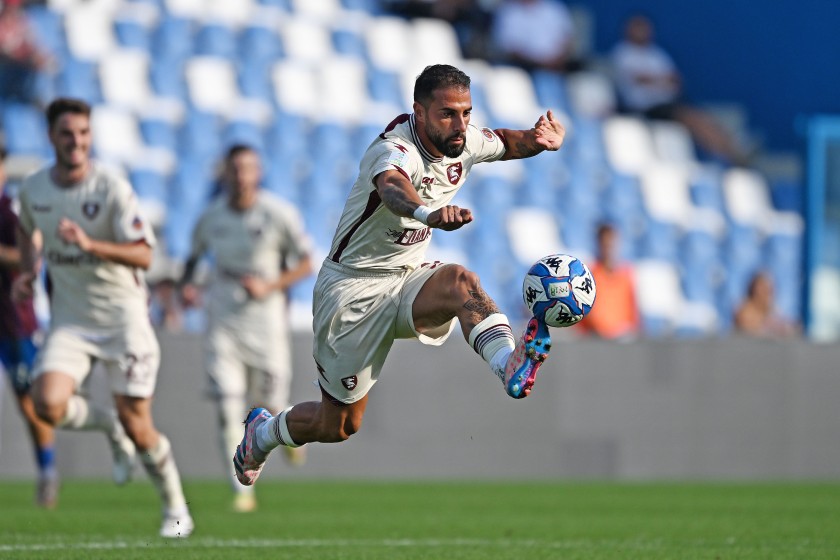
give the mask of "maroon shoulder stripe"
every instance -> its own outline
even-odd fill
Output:
[[[365,221],[371,217],[380,204],[381,200],[378,191],[373,190],[370,195],[366,206],[360,218],[351,228],[341,240],[335,252],[331,257],[331,260],[338,263],[343,252],[349,243],[352,236]]]

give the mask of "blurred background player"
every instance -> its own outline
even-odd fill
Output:
[[[198,305],[198,288],[192,283],[199,258],[211,254],[215,271],[207,300],[209,325],[205,337],[206,365],[212,397],[216,400],[220,424],[220,440],[226,471],[230,473],[230,458],[241,438],[241,422],[250,407],[264,407],[276,414],[289,405],[289,393],[292,371],[287,302],[287,289],[312,273],[310,242],[303,230],[303,220],[296,209],[260,187],[262,178],[261,161],[256,151],[249,146],[235,145],[228,150],[224,162],[223,183],[226,191],[213,202],[200,218],[193,233],[192,250],[184,271],[181,293],[185,306]],[[251,511],[257,506],[252,487],[241,486],[230,476],[235,494],[233,508],[237,511]],[[294,465],[304,460],[302,449],[289,448],[288,458]]]
[[[12,282],[20,267],[20,254],[16,245],[17,216],[13,209],[13,202],[6,191],[5,150],[0,147],[0,362],[9,376],[21,412],[33,443],[38,471],[36,502],[40,506],[51,509],[57,505],[59,485],[58,474],[55,463],[55,435],[52,427],[37,416],[29,392],[31,385],[31,373],[37,349],[33,338],[38,327],[32,298],[13,303],[11,296]]]
[[[324,262],[314,289],[314,353],[323,400],[298,404],[273,417],[263,408],[254,409],[246,419],[245,435],[233,458],[239,481],[247,486],[255,483],[269,451],[280,445],[294,447],[311,442],[340,442],[359,430],[369,395],[395,339],[412,338],[437,347],[446,340],[459,320],[464,338],[488,364],[512,398],[524,398],[530,393],[536,374],[550,347],[548,328],[540,318],[532,318],[517,344],[507,318],[482,288],[477,275],[461,265],[423,262],[434,229],[456,230],[473,221],[472,211],[450,204],[475,163],[524,158],[561,147],[565,130],[550,111],[540,116],[533,129],[519,130],[479,128],[470,124],[472,105],[469,76],[449,65],[427,66],[415,81],[413,113],[397,116],[369,146],[360,164],[360,172],[345,205],[328,257]]]
[[[31,299],[41,251],[45,258],[50,281],[51,325],[34,367],[32,395],[38,415],[53,426],[72,429],[98,429],[109,435],[115,455],[115,474],[118,482],[128,481],[137,447],[142,461],[163,502],[163,522],[160,533],[163,537],[186,537],[194,529],[168,439],[154,428],[151,413],[151,404],[159,366],[159,347],[148,317],[147,292],[141,272],[150,265],[155,236],[141,214],[130,184],[91,161],[90,105],[76,99],[58,98],[47,107],[48,131],[56,162],[27,177],[21,188],[18,234],[22,268],[12,287],[16,301]],[[102,362],[108,374],[119,418],[76,393],[96,362]],[[42,252],[34,242],[39,235],[43,240]]]
[[[748,163],[749,155],[721,125],[708,113],[689,104],[683,97],[681,77],[671,56],[661,47],[654,42],[654,30],[651,21],[643,16],[637,15],[628,19],[625,25],[623,41],[615,46],[611,55],[612,65],[616,86],[623,109],[653,119],[677,121],[686,127],[697,143],[710,154],[722,158],[730,164],[743,165]]]
[[[632,266],[620,259],[620,233],[611,224],[601,224],[597,231],[597,257],[590,268],[598,288],[598,305],[594,306],[587,318],[574,328],[605,339],[620,340],[630,340],[640,335],[640,319],[636,296],[636,285]]]
[[[49,55],[41,46],[33,30],[26,13],[22,7],[22,0],[4,0],[0,5],[0,106],[4,100],[39,104],[43,101],[40,96],[38,85],[39,74],[45,74],[52,71],[54,63]]]

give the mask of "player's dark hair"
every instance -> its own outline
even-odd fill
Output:
[[[419,103],[425,107],[430,103],[433,97],[433,92],[438,89],[453,87],[469,90],[471,81],[469,76],[460,70],[450,65],[439,64],[427,66],[416,79],[414,89],[414,101]]]
[[[50,130],[63,113],[71,113],[84,115],[89,117],[91,113],[91,108],[89,104],[82,100],[73,98],[60,97],[52,101],[48,106],[46,110],[46,116],[48,125]]]
[[[247,144],[242,143],[238,143],[229,147],[226,153],[225,158],[225,162],[229,162],[236,156],[242,153],[246,152],[250,152],[257,153],[255,148]]]

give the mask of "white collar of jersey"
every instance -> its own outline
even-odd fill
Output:
[[[415,114],[412,113],[409,121],[410,125],[410,129],[414,143],[417,147],[422,157],[432,163],[438,163],[442,161],[444,157],[437,157],[432,155],[425,147],[419,137],[416,127]]]

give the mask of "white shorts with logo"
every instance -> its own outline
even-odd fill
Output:
[[[205,343],[206,370],[208,375],[210,395],[215,398],[230,397],[246,399],[250,406],[262,406],[276,412],[288,406],[291,377],[291,355],[288,334],[277,333],[268,344],[263,340],[249,339],[247,334],[222,325],[211,327],[206,336]],[[262,338],[270,335],[263,333]]]
[[[151,325],[147,323],[140,323],[111,332],[94,332],[77,329],[69,326],[61,326],[50,329],[37,357],[33,372],[33,379],[46,372],[57,372],[69,375],[74,379],[78,390],[90,373],[95,362],[101,360],[108,376],[112,393],[131,397],[150,398],[154,393],[160,360],[159,344]]]
[[[314,356],[319,372],[319,383],[327,394],[342,403],[353,403],[365,396],[377,380],[394,339],[416,338],[424,344],[436,346],[443,344],[455,326],[456,319],[451,320],[423,334],[418,333],[414,326],[412,310],[413,303],[424,284],[438,270],[448,264],[438,262],[426,263],[415,269],[396,272],[362,271],[326,260],[320,271],[315,287],[313,304]]]

